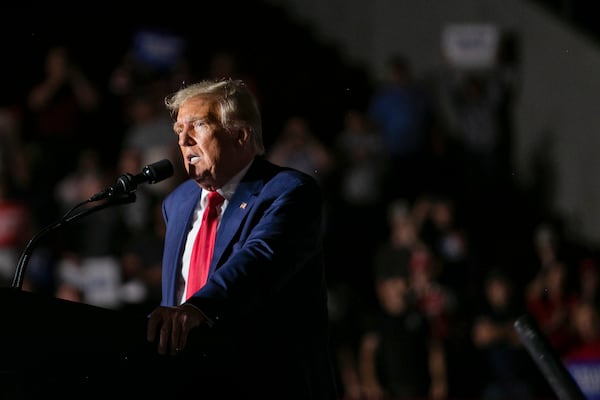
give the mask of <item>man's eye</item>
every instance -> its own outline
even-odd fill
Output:
[[[201,128],[205,125],[204,121],[203,121],[197,120],[199,121],[194,121],[193,125],[195,129]]]

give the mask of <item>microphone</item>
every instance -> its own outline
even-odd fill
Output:
[[[97,193],[88,200],[90,202],[105,199],[113,196],[131,193],[135,191],[139,184],[146,183],[152,184],[157,183],[172,176],[174,171],[171,163],[167,158],[145,166],[144,166],[141,173],[134,175],[129,173],[125,173],[118,177],[116,184],[108,187],[100,192]]]

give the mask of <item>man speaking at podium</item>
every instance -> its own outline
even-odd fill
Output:
[[[174,394],[199,398],[317,399],[336,399],[334,375],[330,357],[326,290],[322,250],[323,218],[322,195],[318,183],[306,174],[270,163],[264,159],[261,116],[256,99],[242,81],[229,79],[216,81],[203,81],[186,86],[164,100],[174,119],[174,129],[189,179],[178,186],[164,199],[163,212],[166,228],[162,269],[162,302],[149,316],[147,336],[162,357],[186,360],[184,372],[168,383]]]

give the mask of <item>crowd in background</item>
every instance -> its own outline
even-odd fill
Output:
[[[564,234],[560,220],[537,209],[511,179],[510,142],[513,132],[511,115],[519,85],[510,64],[475,73],[448,69],[432,80],[414,76],[409,55],[395,55],[389,59],[389,78],[339,112],[305,113],[307,107],[290,110],[269,123],[267,157],[275,163],[295,167],[316,177],[325,192],[327,267],[331,323],[341,394],[344,399],[419,399],[425,392],[438,399],[553,399],[551,389],[523,347],[513,328],[514,321],[526,312],[533,315],[559,356],[574,370],[586,368],[578,381],[588,393],[596,392],[600,361],[600,268],[594,249],[583,248]],[[236,52],[225,49],[206,56],[205,70],[193,70],[182,56],[184,44],[178,36],[153,36],[154,32],[139,32],[132,47],[116,61],[104,81],[83,67],[70,47],[58,42],[45,49],[36,79],[23,89],[23,97],[0,108],[0,278],[3,285],[11,285],[20,254],[34,234],[56,221],[74,206],[109,186],[123,172],[136,173],[149,163],[168,157],[176,167],[174,177],[157,184],[138,187],[135,203],[104,209],[43,238],[27,264],[24,289],[107,308],[147,311],[159,303],[163,224],[160,207],[163,196],[184,177],[170,118],[161,101],[183,81],[212,77],[243,78],[267,105],[274,102],[264,81],[241,69]],[[170,51],[154,53],[144,46],[158,42]],[[319,87],[310,92],[319,97]]]

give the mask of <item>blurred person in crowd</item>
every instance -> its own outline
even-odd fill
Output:
[[[360,348],[359,368],[364,400],[387,399],[446,399],[448,389],[445,354],[443,344],[433,333],[429,318],[413,301],[410,293],[409,280],[405,270],[394,265],[387,264],[376,270],[375,284],[379,307],[372,313],[361,339]]]
[[[525,288],[525,295],[529,292],[534,292],[543,286],[543,281],[545,280],[546,272],[554,263],[559,262],[567,258],[568,254],[568,246],[564,237],[557,225],[551,222],[545,221],[535,225],[532,234],[532,259],[526,271],[522,274],[515,276],[515,279],[520,279],[519,285]]]
[[[344,127],[335,138],[334,149],[337,159],[336,166],[339,171],[340,183],[340,198],[343,204],[351,208],[380,208],[384,200],[383,195],[383,177],[387,165],[386,154],[381,133],[374,129],[364,112],[358,109],[349,109],[344,115]]]
[[[552,223],[541,223],[535,227],[533,238],[533,242],[537,265],[538,272],[544,271],[556,261],[564,256],[564,244],[559,233],[557,228]]]
[[[525,288],[525,303],[526,309],[537,321],[543,334],[547,336],[549,343],[558,356],[562,356],[573,343],[573,334],[570,328],[570,315],[578,298],[576,293],[569,284],[568,268],[565,261],[557,259],[546,266]]]
[[[33,233],[34,222],[32,219],[32,214],[28,203],[18,195],[14,187],[14,183],[10,176],[5,170],[0,173],[0,286],[8,286],[12,283],[19,257]],[[25,288],[32,289],[31,285],[27,284]]]
[[[32,199],[32,209],[38,214],[34,217],[44,226],[56,221],[58,210],[53,196],[55,184],[66,175],[76,168],[77,154],[86,147],[100,147],[102,140],[106,141],[106,133],[102,131],[101,110],[101,94],[96,85],[70,47],[59,43],[50,45],[44,53],[41,75],[33,84],[27,93],[23,121],[24,137],[31,155],[30,160]]]
[[[577,290],[578,301],[588,303],[600,310],[600,270],[597,262],[593,257],[589,256],[584,258],[579,262]]]
[[[528,360],[528,356],[521,344],[513,325],[516,320],[525,311],[514,291],[514,285],[510,278],[499,271],[493,270],[488,273],[484,283],[483,302],[476,306],[475,316],[472,327],[471,334],[474,346],[480,353],[482,362],[481,366],[482,380],[482,400],[500,400],[504,399],[525,400],[530,400],[534,398],[535,389],[530,382],[526,367],[534,367]]]
[[[333,365],[331,360],[326,286],[323,256],[323,202],[320,185],[310,176],[297,170],[276,165],[264,159],[261,116],[256,99],[242,81],[228,79],[216,81],[208,80],[186,86],[165,100],[175,119],[174,129],[189,178],[164,199],[163,208],[166,230],[162,270],[162,303],[150,313],[148,324],[148,340],[156,345],[159,355],[192,361],[187,368],[174,371],[175,384],[163,375],[170,396],[194,394],[203,398],[333,399],[337,397]],[[188,276],[199,265],[190,262],[196,232],[202,229],[200,218],[209,197],[223,197],[212,258],[205,284],[196,290],[197,281]]]
[[[441,283],[438,279],[441,265],[439,259],[426,244],[420,243],[411,250],[408,263],[409,278],[409,282],[416,306],[420,308],[425,314],[429,318],[433,333],[440,341],[446,341],[452,333],[454,318],[454,314],[457,309],[456,294],[452,289]]]
[[[30,155],[24,142],[23,133],[23,111],[21,106],[0,106],[0,173],[4,174],[12,183],[17,191],[22,192],[28,190],[31,182],[30,159]]]
[[[426,226],[429,222],[430,215],[434,197],[431,193],[427,192],[423,192],[418,195],[413,202],[410,212],[412,214],[412,218],[415,225],[415,228],[418,233],[418,236],[424,240],[427,238],[425,235]]]
[[[588,400],[596,400],[600,399],[600,318],[599,311],[594,304],[585,301],[581,301],[574,307],[571,319],[571,325],[575,335],[576,341],[566,352],[562,359],[566,367]]]
[[[358,351],[361,338],[361,320],[357,315],[369,314],[374,307],[380,307],[376,296],[373,270],[385,270],[391,268],[408,273],[408,262],[411,250],[417,243],[419,239],[413,223],[409,204],[403,199],[397,199],[387,207],[388,236],[376,243],[370,258],[362,263],[356,262],[353,257],[356,252],[347,252],[348,246],[344,241],[333,262],[341,264],[333,282],[330,281],[330,315],[332,316],[334,340],[341,383],[345,398],[351,399],[360,398],[361,389],[358,374]],[[360,236],[373,235],[371,230]],[[356,229],[350,231],[357,235]],[[353,248],[359,245],[355,244]]]
[[[177,147],[168,134],[172,132],[172,124],[169,118],[163,114],[159,108],[162,104],[161,99],[161,93],[149,88],[139,90],[131,94],[126,110],[128,127],[123,136],[121,147],[122,151],[131,153],[137,152],[142,166],[166,158],[174,158],[177,154]],[[153,191],[164,192],[169,188],[168,181],[164,181],[150,187]]]
[[[328,179],[334,165],[334,159],[330,151],[317,137],[312,131],[307,119],[300,115],[295,115],[288,118],[284,123],[283,129],[276,139],[267,155],[268,160],[281,166],[292,167],[310,175],[322,184]]]
[[[330,265],[329,270],[334,279],[330,281],[330,313],[332,321],[334,345],[336,352],[341,385],[345,399],[360,399],[362,391],[358,373],[358,353],[361,336],[361,322],[357,315],[368,314],[378,303],[375,288],[373,270],[389,268],[392,266],[400,270],[408,271],[408,262],[410,250],[418,239],[410,215],[410,208],[407,202],[399,199],[389,205],[386,215],[389,233],[385,240],[378,239],[369,255],[369,259],[357,263],[354,251],[347,251],[349,245],[343,240],[332,261],[335,265],[344,259],[332,275]],[[339,234],[347,234],[347,232],[333,233],[337,241]],[[372,229],[360,236],[373,235]],[[355,229],[345,228],[354,234],[358,234]],[[353,242],[352,248],[359,246],[358,242]],[[346,214],[347,219],[353,214]]]
[[[500,173],[500,156],[499,151],[501,147],[502,135],[507,133],[501,131],[502,125],[500,121],[500,108],[502,103],[501,92],[495,81],[474,73],[468,73],[458,81],[453,89],[453,99],[452,104],[457,126],[453,128],[458,136],[465,152],[467,166],[466,171],[473,180],[469,181],[473,190],[477,188],[489,188],[492,181],[497,186]]]
[[[93,195],[96,188],[101,187],[106,178],[104,169],[102,165],[101,156],[97,150],[92,148],[86,148],[76,154],[76,164],[74,169],[70,171],[63,177],[57,181],[54,190],[54,195],[61,215],[80,202]]]
[[[95,135],[94,130],[98,125],[96,120],[100,107],[100,92],[73,56],[71,49],[64,45],[56,44],[47,49],[44,60],[44,73],[40,80],[29,90],[27,98],[27,107],[29,126],[29,138],[37,142],[42,150],[40,163],[47,173],[53,173],[48,178],[55,179],[60,178],[74,167],[72,155],[84,147],[95,144],[91,141],[102,135]],[[49,170],[50,166],[55,169]]]
[[[520,86],[519,61],[519,38],[512,32],[501,32],[491,64],[481,68],[468,68],[449,62],[441,69],[442,79],[439,85],[439,108],[446,124],[463,146],[469,181],[470,192],[479,196],[485,194],[476,192],[491,191],[498,194],[509,185],[510,150],[513,132],[513,110]]]
[[[446,195],[431,195],[430,200],[430,208],[424,223],[419,231],[422,239],[432,250],[440,262],[440,273],[438,278],[441,283],[447,286],[463,300],[467,300],[475,291],[473,287],[481,279],[474,279],[475,273],[469,270],[469,242],[466,229],[462,224],[459,218],[455,201]]]
[[[417,84],[414,78],[410,60],[405,55],[393,55],[387,61],[386,65],[388,74],[386,79],[375,91],[369,100],[367,112],[369,118],[383,135],[384,147],[388,154],[390,165],[386,179],[387,198],[404,197],[412,201],[419,191],[419,164],[426,140],[426,125],[428,110],[427,99],[424,92]]]
[[[375,249],[372,261],[373,269],[376,270],[393,266],[399,269],[403,269],[408,275],[409,269],[409,261],[413,250],[423,244],[418,232],[411,206],[405,199],[397,199],[388,205],[387,211],[388,235],[386,239],[378,244]],[[362,278],[363,284],[367,284],[364,275]],[[374,287],[373,282],[369,279],[368,283]]]

